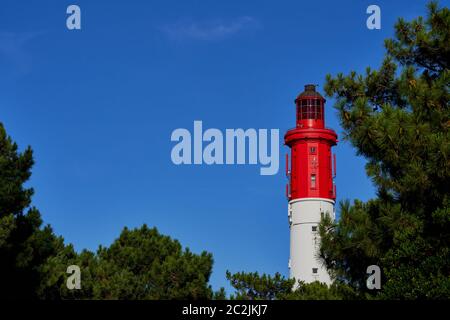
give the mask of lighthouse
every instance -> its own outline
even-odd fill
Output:
[[[318,281],[330,284],[331,280],[323,261],[319,256],[320,237],[318,226],[322,216],[329,215],[334,221],[335,217],[335,208],[336,190],[334,182],[336,171],[336,157],[332,153],[331,149],[337,142],[337,135],[335,131],[325,127],[324,106],[325,100],[316,90],[316,85],[307,84],[305,90],[295,99],[296,111],[296,127],[287,131],[284,138],[286,144],[291,150],[291,155],[286,155],[286,173],[289,181],[286,187],[288,201],[288,216],[290,231],[290,257],[289,262],[290,278],[295,278],[297,284],[299,280],[309,283]]]

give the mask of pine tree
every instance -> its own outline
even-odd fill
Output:
[[[26,148],[22,153],[18,151],[18,146],[8,137],[2,124],[0,122],[0,262],[0,273],[2,277],[2,282],[0,288],[0,299],[15,299],[19,298],[30,299],[38,298],[37,291],[41,284],[40,280],[47,258],[55,254],[59,245],[62,243],[62,239],[56,237],[49,226],[42,227],[42,222],[39,211],[31,206],[31,198],[33,194],[33,188],[24,188],[24,183],[28,180],[31,174],[31,169],[34,162],[31,147]]]
[[[213,263],[212,255],[204,251],[198,255],[193,253],[187,248],[183,250],[181,244],[167,236],[161,235],[156,228],[149,228],[145,224],[140,228],[131,230],[124,228],[119,238],[114,241],[108,248],[100,247],[97,253],[98,259],[98,269],[95,275],[94,298],[138,300],[149,299],[211,299],[213,295],[212,288],[208,285]]]
[[[388,39],[385,43],[387,54],[379,70],[367,69],[364,75],[353,72],[346,76],[339,74],[335,77],[328,75],[325,90],[328,96],[336,98],[336,105],[346,139],[354,146],[359,154],[367,159],[366,171],[376,187],[378,197],[365,203],[356,200],[353,204],[344,201],[340,206],[341,218],[336,225],[324,220],[321,228],[322,238],[321,253],[338,280],[349,284],[363,296],[393,299],[450,298],[450,254],[449,250],[450,204],[450,110],[449,106],[450,12],[448,8],[439,8],[436,2],[428,4],[428,18],[420,17],[410,22],[400,19],[395,27],[395,39]],[[373,264],[380,266],[383,273],[382,289],[377,293],[366,289],[366,268]]]
[[[273,276],[264,274],[261,275],[257,272],[249,272],[251,273],[240,272],[232,274],[227,270],[226,275],[232,286],[236,289],[236,293],[230,297],[231,299],[246,300],[267,300],[282,299],[292,291],[294,280],[284,278],[281,274],[277,273]]]

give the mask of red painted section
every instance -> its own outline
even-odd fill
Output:
[[[324,109],[325,99],[314,96],[305,96],[295,100],[296,106],[296,123],[297,127],[305,127],[324,128]]]
[[[325,128],[324,117],[324,108],[325,100],[321,96],[306,96],[296,99],[297,115],[296,128],[289,130],[285,135],[285,144],[291,148],[289,184],[289,200],[304,198],[326,198],[335,200],[336,196],[336,192],[333,180],[333,174],[336,170],[333,166],[336,160],[332,161],[332,156],[331,147],[337,144],[337,135],[334,130]]]

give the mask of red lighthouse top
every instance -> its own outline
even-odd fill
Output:
[[[297,110],[297,127],[304,128],[324,128],[324,104],[326,100],[315,90],[315,85],[307,84],[309,85],[305,85],[305,91],[298,95],[295,101]]]
[[[290,180],[287,192],[290,200],[304,198],[325,198],[335,200],[336,196],[336,192],[333,180],[335,173],[335,157],[332,157],[331,151],[331,147],[337,144],[337,135],[333,129],[325,128],[324,111],[325,100],[316,90],[316,85],[307,84],[305,90],[295,99],[296,109],[296,128],[290,129],[285,135],[285,144],[291,148],[291,156],[290,171],[288,160],[286,165],[287,173]]]

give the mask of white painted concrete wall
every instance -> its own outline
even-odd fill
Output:
[[[331,280],[322,260],[318,256],[320,241],[318,226],[321,219],[321,213],[328,214],[335,220],[334,201],[329,199],[317,198],[306,198],[304,199],[294,199],[289,202],[288,214],[290,227],[290,258],[289,262],[290,274],[290,278],[304,281],[307,283],[318,281],[331,284]],[[313,268],[317,268],[317,273],[313,273]],[[318,231],[313,231],[314,225]]]

